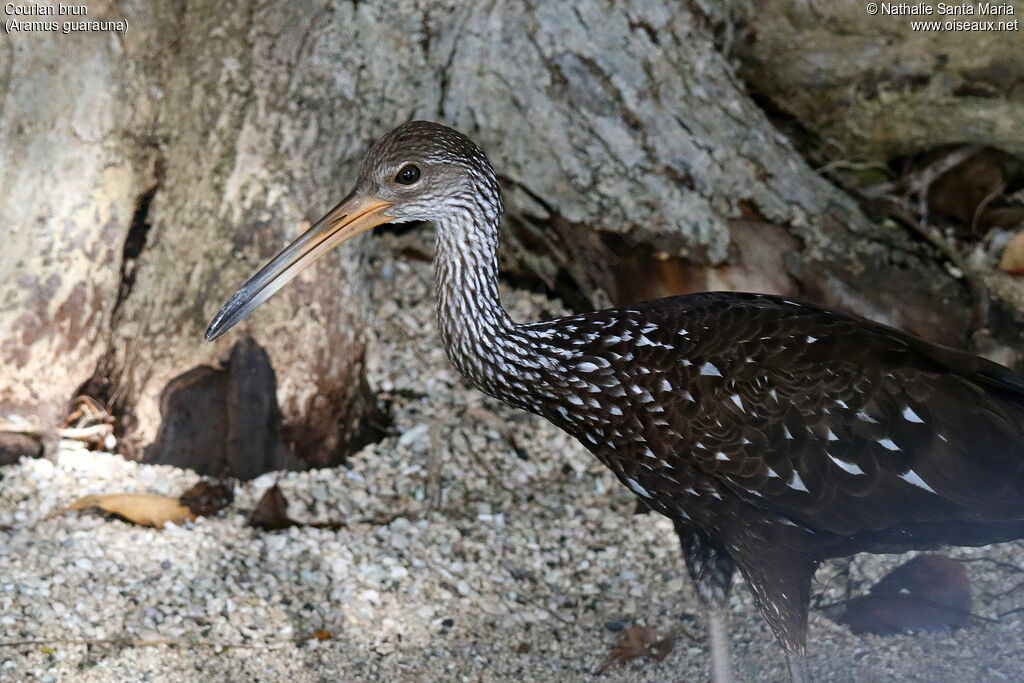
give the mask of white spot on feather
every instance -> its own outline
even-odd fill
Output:
[[[628,485],[633,490],[638,494],[646,498],[651,498],[652,496],[648,491],[632,478],[626,477],[625,480]]]
[[[710,362],[705,362],[700,369],[700,375],[709,376],[722,376],[720,372],[716,366]]]
[[[828,441],[835,441],[839,440],[838,438],[831,429],[832,428],[828,428],[827,431],[826,437]]]
[[[743,405],[741,398],[738,394],[731,394],[730,398],[740,411],[745,413],[746,412]]]
[[[806,338],[806,343],[811,344],[812,344],[818,340],[817,338],[810,335],[809,334]]]
[[[587,373],[596,371],[599,367],[597,365],[591,362],[582,362],[576,366],[576,369],[581,372],[585,372]]]
[[[836,458],[830,454],[827,454],[830,460],[842,469],[847,472],[854,475],[863,475],[864,471],[856,464],[843,461]]]
[[[730,459],[729,458],[724,452],[720,451],[715,454],[716,461],[717,460],[723,461],[727,461]]]
[[[671,385],[667,380],[663,378],[661,381],[661,390],[667,392],[671,391],[672,390],[672,386]]]
[[[925,422],[908,406],[906,406],[902,413],[903,418],[909,422],[914,423],[919,423],[923,424]]]
[[[899,475],[899,478],[911,484],[934,494],[936,493],[917,473],[912,470],[910,470],[904,474]]]
[[[799,491],[808,492],[807,488],[796,470],[794,470],[792,480],[788,484],[789,487]]]
[[[895,442],[888,438],[876,440],[878,444],[891,451],[897,451],[901,450]]]
[[[859,411],[856,416],[859,419],[866,422],[874,424],[878,424],[878,421],[865,412],[863,411]]]

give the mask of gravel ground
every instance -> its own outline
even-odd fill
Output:
[[[634,515],[634,498],[578,444],[542,420],[505,407],[466,387],[446,361],[434,330],[429,264],[392,258],[399,243],[420,237],[383,235],[370,250],[376,317],[370,360],[371,383],[393,404],[393,433],[353,458],[350,468],[266,475],[236,487],[236,501],[219,516],[157,531],[86,512],[49,517],[82,495],[136,490],[178,495],[198,479],[192,471],[141,465],[64,441],[56,461],[28,460],[0,470],[0,681],[260,680],[265,681],[370,680],[515,680],[694,681],[709,676],[700,610],[680,559],[670,524],[656,515]],[[1020,544],[954,550],[953,555],[968,560],[978,620],[960,632],[887,638],[853,636],[816,609],[810,619],[810,668],[818,680],[1024,680],[1024,564]],[[739,680],[785,679],[783,656],[745,589],[737,584],[731,603],[732,664]],[[849,581],[857,594],[909,556],[863,556],[824,565],[816,577],[815,598],[825,603],[843,599]],[[673,651],[663,662],[636,660],[597,673],[624,626],[640,624],[678,633]],[[247,526],[248,514],[264,490],[277,480],[297,520],[342,522],[338,531],[304,527],[266,533]],[[502,295],[514,318],[524,320],[560,313],[560,305],[535,294],[507,289]],[[331,634],[325,641],[310,637],[318,630]]]

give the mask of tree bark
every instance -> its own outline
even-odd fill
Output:
[[[160,422],[159,396],[172,379],[224,357],[235,340],[248,333],[270,354],[286,435],[310,464],[335,463],[349,434],[371,409],[362,378],[363,335],[366,319],[359,245],[350,245],[281,292],[238,330],[212,346],[201,341],[204,327],[225,299],[262,263],[346,193],[362,151],[372,139],[406,119],[425,118],[452,124],[476,139],[489,153],[507,192],[505,272],[519,281],[542,284],[580,308],[683,290],[722,287],[796,293],[960,346],[967,335],[969,296],[931,248],[898,226],[870,221],[852,199],[812,170],[748,95],[730,62],[720,52],[708,14],[669,1],[374,2],[337,3],[207,3],[93,6],[91,16],[126,17],[132,28],[126,35],[33,36],[32,50],[12,49],[25,36],[9,36],[0,59],[3,196],[12,244],[0,253],[0,353],[7,381],[0,391],[0,412],[35,415],[41,423],[56,423],[77,386],[113,401],[133,449],[153,440]],[[930,125],[921,117],[906,118],[919,129]]]
[[[4,210],[6,248],[0,249],[0,358],[4,381],[0,383],[0,415],[16,414],[51,428],[62,418],[75,387],[88,377],[104,350],[118,291],[122,244],[138,199],[148,185],[141,168],[147,164],[121,136],[132,114],[111,84],[129,80],[130,73],[117,41],[55,34],[6,35],[0,50],[0,198]]]
[[[869,14],[864,3],[840,3],[817,0],[732,0],[700,3],[717,24],[728,27],[725,47],[741,62],[741,75],[755,91],[798,119],[822,141],[821,150],[830,157],[877,161],[967,142],[987,145],[1024,158],[1024,141],[1017,123],[1024,119],[1024,29],[972,31],[914,29],[913,21],[976,21],[987,20],[1010,22],[1024,18],[1024,3],[1019,0],[981,4],[1010,8],[1014,14],[957,16]]]

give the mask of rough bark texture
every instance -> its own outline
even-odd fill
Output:
[[[155,4],[128,51],[142,77],[133,94],[147,138],[156,140],[165,169],[150,211],[152,227],[136,265],[137,279],[115,318],[109,378],[113,384],[126,386],[134,397],[131,426],[138,442],[151,441],[156,427],[158,390],[185,369],[223,355],[240,334],[251,333],[266,349],[277,373],[279,398],[285,425],[310,437],[302,454],[312,465],[335,464],[348,436],[337,428],[355,401],[360,381],[364,320],[358,248],[334,254],[275,298],[246,325],[211,347],[201,339],[206,324],[223,302],[256,268],[301,231],[301,221],[317,219],[344,190],[352,172],[339,170],[375,132],[357,116],[347,116],[323,83],[359,66],[359,61],[324,60],[310,27],[330,16],[310,4],[277,5],[262,13],[246,4],[208,3],[178,7]],[[162,348],[154,355],[152,341]]]
[[[77,386],[116,399],[131,442],[141,445],[154,439],[159,421],[158,396],[172,378],[224,356],[239,334],[251,333],[272,359],[286,431],[312,463],[335,462],[339,444],[366,404],[361,373],[363,314],[359,246],[351,245],[281,292],[246,324],[212,347],[200,339],[207,321],[248,274],[346,193],[359,154],[371,139],[410,117],[450,122],[480,141],[504,180],[508,208],[506,268],[520,279],[543,283],[579,307],[675,291],[720,286],[798,293],[951,343],[963,342],[969,317],[964,287],[947,275],[935,253],[901,229],[872,223],[851,199],[813,171],[752,100],[717,46],[707,16],[670,1],[375,2],[112,4],[91,6],[90,17],[127,17],[133,28],[126,36],[57,36],[9,37],[0,56],[0,124],[4,217],[13,241],[0,255],[0,353],[7,382],[0,389],[0,409],[55,422]],[[654,269],[662,275],[652,286],[637,280]],[[998,100],[995,115],[1014,104]]]
[[[0,49],[0,199],[3,210],[5,246],[0,251],[0,414],[17,413],[49,426],[58,423],[76,386],[88,377],[102,352],[119,285],[120,252],[136,201],[146,185],[136,165],[139,160],[119,136],[130,113],[111,86],[130,77],[117,41],[43,34],[25,37],[4,36]]]
[[[1024,29],[997,31],[913,30],[912,21],[1012,21],[1024,18],[1024,3],[1020,0],[979,4],[1012,8],[1013,15],[961,15],[899,16],[867,13],[864,3],[830,2],[823,0],[730,0],[724,2],[701,2],[720,25],[728,25],[726,47],[741,61],[741,75],[755,91],[794,116],[821,139],[825,154],[856,159],[882,159],[965,142],[984,144],[1024,157],[1024,141],[1019,124],[1024,118]],[[978,3],[966,3],[977,12]]]

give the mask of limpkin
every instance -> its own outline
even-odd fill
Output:
[[[502,202],[495,174],[483,151],[462,133],[432,122],[410,122],[379,139],[363,157],[355,187],[344,200],[246,282],[215,317],[205,336],[212,341],[241,320],[304,268],[353,235],[387,222],[430,221],[437,231],[435,276],[439,331],[450,360],[476,388],[514,406],[541,415],[579,440],[647,505],[673,520],[688,571],[708,609],[713,675],[721,681],[729,676],[722,609],[735,568],[743,575],[760,610],[785,650],[792,679],[806,680],[805,647],[811,577],[822,559],[862,552],[894,552],[939,545],[982,545],[1024,537],[1024,377],[996,364],[857,317],[777,296],[721,292],[674,296],[631,306],[524,324],[511,321],[499,300],[497,258]]]

